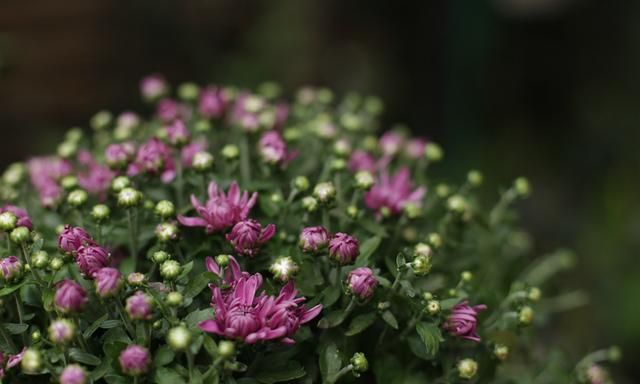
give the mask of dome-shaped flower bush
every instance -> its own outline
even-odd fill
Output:
[[[533,382],[558,383],[607,377],[606,364],[620,355],[617,349],[595,351],[574,366],[554,347],[553,338],[536,332],[556,311],[571,308],[582,296],[556,292],[547,282],[574,262],[571,253],[561,250],[539,258],[531,255],[529,238],[518,226],[512,206],[531,192],[527,179],[518,178],[491,201],[479,198],[483,175],[476,170],[445,184],[437,169],[444,151],[427,137],[411,137],[408,131],[397,129],[383,133],[379,117],[383,107],[379,99],[352,94],[340,100],[327,89],[303,88],[291,102],[282,101],[273,83],[254,91],[214,85],[183,84],[174,95],[161,75],[144,78],[139,88],[148,107],[145,113],[101,111],[90,120],[91,132],[71,128],[55,155],[30,157],[5,169],[0,185],[0,228],[2,240],[0,263],[0,378],[7,382],[120,383],[326,383],[363,381],[368,383]]]

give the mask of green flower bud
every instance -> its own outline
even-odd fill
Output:
[[[70,175],[66,175],[68,176],[64,176],[60,181],[60,184],[63,189],[67,191],[77,188],[78,184],[78,180],[76,176]]]
[[[33,254],[32,258],[32,262],[35,268],[41,269],[46,267],[49,263],[49,257],[47,252],[43,250],[40,250]]]
[[[174,280],[179,276],[182,271],[182,266],[177,261],[173,260],[166,260],[161,264],[160,269],[160,273],[163,278],[167,280]]]
[[[167,335],[166,340],[170,347],[175,350],[183,350],[187,348],[191,342],[192,335],[188,329],[184,325],[180,325],[169,329]]]
[[[121,190],[118,194],[117,201],[118,205],[123,207],[128,208],[136,206],[141,203],[143,197],[141,192],[132,188],[128,187]]]
[[[175,215],[175,208],[174,204],[170,201],[166,200],[161,200],[156,204],[154,209],[154,213],[163,219],[167,219]]]
[[[441,198],[443,198],[447,197],[450,193],[450,189],[448,185],[444,184],[440,184],[436,185],[436,195]]]
[[[359,211],[356,205],[349,205],[346,212],[349,217],[353,219],[357,218]]]
[[[468,204],[464,197],[463,197],[459,195],[452,195],[447,201],[447,205],[448,209],[454,212],[459,213],[464,213],[468,208]]]
[[[463,271],[461,274],[461,280],[465,282],[470,282],[473,278],[473,274],[469,271]]]
[[[437,233],[432,233],[428,235],[428,241],[431,245],[432,247],[437,248],[441,247],[443,242],[441,236]]]
[[[122,190],[131,186],[131,182],[129,178],[125,176],[118,176],[113,179],[111,186],[111,189],[115,192],[117,193],[122,191]]]
[[[220,267],[224,267],[228,266],[231,256],[226,254],[220,254],[215,257],[216,264],[217,263]]]
[[[269,268],[270,272],[274,275],[274,278],[282,282],[286,282],[293,276],[297,273],[299,269],[298,265],[294,262],[292,258],[288,256],[280,256],[273,262]]]
[[[427,313],[431,315],[435,315],[439,313],[441,309],[441,306],[439,301],[435,300],[428,300],[427,304],[425,309]]]
[[[127,281],[130,285],[135,287],[140,286],[144,284],[146,280],[146,276],[143,274],[139,272],[131,272],[127,277]]]
[[[200,151],[195,154],[192,161],[192,167],[197,171],[201,172],[205,172],[211,170],[214,163],[214,159],[213,155],[208,152]]]
[[[169,242],[177,240],[179,235],[179,231],[177,225],[172,222],[165,222],[158,225],[155,230],[155,234],[157,238],[160,242]]]
[[[152,256],[152,260],[156,263],[160,264],[164,262],[165,261],[170,259],[170,255],[167,252],[163,251],[155,251]]]
[[[432,250],[430,246],[424,243],[419,243],[414,246],[414,251],[413,249],[414,256],[422,256],[427,258],[430,260],[432,256]]]
[[[56,271],[60,269],[64,266],[64,262],[62,258],[58,257],[53,257],[49,262],[49,266],[52,270]]]
[[[68,196],[67,197],[67,203],[73,207],[79,207],[83,205],[87,202],[88,198],[88,194],[85,190],[77,189],[71,192],[70,192]]]
[[[622,357],[622,350],[617,346],[611,346],[608,351],[608,357],[611,362],[619,362]]]
[[[509,353],[509,349],[506,345],[500,344],[496,344],[493,351],[495,356],[498,360],[503,361],[507,359]]]
[[[240,151],[238,147],[238,146],[231,144],[226,144],[222,149],[221,153],[223,157],[227,160],[233,160],[238,158]]]
[[[434,297],[432,293],[430,292],[423,292],[422,296],[423,300],[428,301],[433,299]]]
[[[340,122],[343,127],[347,130],[352,131],[359,131],[363,126],[363,119],[359,116],[351,112],[347,112],[340,117]]]
[[[383,217],[387,218],[391,216],[391,210],[386,206],[382,206],[384,207],[380,208],[380,213]]]
[[[97,204],[92,208],[91,213],[92,218],[97,222],[102,222],[108,219],[110,215],[110,208],[107,206],[103,204]]]
[[[22,163],[14,163],[10,165],[5,171],[2,176],[2,181],[6,184],[10,186],[15,186],[20,183],[23,179],[26,173],[26,166]]]
[[[476,374],[478,369],[478,365],[476,361],[472,359],[468,358],[459,361],[457,366],[459,377],[465,379],[469,379],[473,378]]]
[[[15,228],[17,221],[17,217],[11,212],[7,211],[0,214],[0,230],[6,231],[7,232],[11,231]]]
[[[194,131],[198,133],[209,133],[212,127],[211,123],[208,120],[204,119],[200,119],[195,122],[194,127]]]
[[[225,359],[229,359],[235,355],[235,344],[232,342],[227,340],[223,340],[218,343],[218,352],[219,356]]]
[[[72,142],[78,143],[82,138],[83,137],[83,133],[82,129],[78,127],[75,127],[68,130],[65,135],[65,140]]]
[[[334,171],[341,171],[345,169],[347,165],[346,160],[341,158],[337,158],[339,159],[333,159],[330,164],[330,169]]]
[[[418,233],[416,228],[412,226],[408,226],[402,230],[402,236],[406,241],[411,243],[416,241],[418,237]]]
[[[41,332],[37,330],[36,330],[31,333],[31,340],[34,342],[38,342],[41,338]]]
[[[157,330],[161,329],[163,322],[162,320],[155,320],[152,325],[153,329]]]
[[[516,179],[514,183],[514,187],[516,191],[521,197],[525,197],[529,195],[531,191],[530,190],[530,186],[529,182],[526,178],[522,177],[520,177]]]
[[[354,365],[353,366],[353,371],[356,373],[360,373],[364,372],[368,370],[368,361],[364,353],[358,352],[354,354],[350,360],[350,364]]]
[[[477,170],[471,170],[467,175],[467,180],[470,185],[475,186],[479,186],[482,184],[483,180],[483,176],[481,172]]]
[[[352,151],[352,147],[348,140],[343,139],[339,139],[334,143],[333,148],[334,153],[339,156],[344,157],[348,156],[350,155]]]
[[[42,366],[42,357],[40,351],[32,347],[24,351],[23,357],[21,363],[21,367],[24,373],[29,374],[33,374],[37,373],[41,370]]]
[[[278,192],[271,194],[270,198],[271,202],[277,205],[283,202],[283,195]]]
[[[166,299],[167,304],[170,306],[174,307],[178,307],[182,305],[183,303],[183,295],[178,292],[174,291],[168,293]]]
[[[435,162],[440,161],[443,157],[443,151],[439,145],[435,143],[427,143],[424,150],[425,157],[430,161]]]
[[[113,119],[111,112],[104,110],[97,113],[91,118],[90,125],[94,130],[101,130],[107,128],[111,123]]]
[[[302,199],[302,207],[309,212],[314,212],[317,210],[318,206],[318,202],[314,197],[310,196],[307,196]]]
[[[374,177],[370,172],[366,171],[360,171],[355,174],[355,183],[356,187],[362,190],[368,190],[374,185],[375,181]]]
[[[316,185],[313,192],[314,197],[322,204],[327,204],[331,203],[334,199],[336,194],[336,190],[332,182],[321,182]]]
[[[429,273],[432,267],[430,260],[430,258],[423,255],[417,255],[411,263],[411,267],[413,271],[416,275],[423,276]]]
[[[180,99],[187,101],[192,101],[197,99],[199,94],[199,87],[196,83],[188,82],[187,83],[183,83],[179,85],[178,90],[178,95]]]
[[[310,184],[308,178],[304,176],[297,176],[293,181],[293,185],[296,190],[299,191],[303,192],[307,190],[310,186]]]
[[[540,300],[542,294],[541,290],[537,287],[533,287],[529,290],[528,295],[528,297],[530,301],[536,302]]]
[[[534,311],[531,307],[527,306],[523,306],[520,310],[518,314],[518,318],[519,322],[523,325],[529,325],[532,323],[534,316]]]
[[[65,141],[61,143],[60,143],[57,148],[57,153],[59,157],[66,159],[68,159],[72,157],[76,154],[77,150],[77,143],[73,142]]]
[[[72,341],[75,336],[76,332],[76,328],[74,323],[69,320],[65,319],[57,319],[51,323],[48,329],[49,340],[55,344],[62,345],[66,344]]]
[[[19,244],[23,243],[29,240],[30,236],[30,232],[28,228],[21,226],[23,227],[18,227],[12,230],[10,234],[10,238],[13,243]]]

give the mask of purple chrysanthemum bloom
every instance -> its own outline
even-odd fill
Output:
[[[344,265],[352,264],[356,259],[359,254],[359,243],[357,239],[347,234],[338,232],[329,240],[329,254],[330,258],[338,262],[339,264]]]
[[[406,155],[410,158],[416,160],[424,157],[425,148],[427,143],[427,140],[423,138],[412,138],[407,142],[405,150]]]
[[[231,122],[238,125],[248,132],[254,132],[258,130],[260,126],[259,113],[265,109],[266,103],[264,99],[259,96],[244,92],[237,97],[233,105],[230,118]]]
[[[34,229],[33,228],[33,223],[26,210],[10,204],[7,204],[0,208],[0,214],[6,212],[10,212],[14,214],[17,219],[15,227],[19,227],[21,226],[26,227],[30,230]]]
[[[136,127],[140,124],[140,118],[135,112],[129,111],[124,111],[117,117],[116,128],[125,129],[132,129]]]
[[[129,165],[127,172],[129,176],[134,176],[140,173],[144,173],[161,174],[161,180],[165,183],[171,182],[175,176],[175,169],[174,162],[171,155],[171,149],[157,138],[153,137],[139,147],[135,158],[134,162]]]
[[[374,157],[366,151],[360,150],[355,150],[351,155],[348,162],[348,168],[351,172],[356,173],[362,171],[366,171],[371,173],[375,172],[376,168],[376,161]]]
[[[69,161],[53,156],[48,157],[37,157],[33,158],[27,162],[27,167],[30,177],[31,182],[38,192],[41,204],[46,207],[54,206],[59,201],[62,196],[62,189],[58,184],[59,179],[71,173],[72,169],[72,165]]]
[[[98,164],[90,153],[89,151],[83,150],[78,153],[78,162],[84,167],[84,171],[78,172],[78,184],[88,192],[98,196],[102,200],[106,199],[106,194],[109,189],[115,174],[106,166]]]
[[[210,86],[203,89],[200,94],[198,104],[198,111],[204,118],[219,118],[224,112],[225,104],[226,102],[224,93],[222,89],[215,86]]]
[[[80,246],[77,251],[76,262],[78,265],[80,270],[85,277],[90,278],[94,278],[96,273],[101,269],[108,266],[110,257],[108,252],[100,246],[96,245]]]
[[[19,258],[15,256],[9,256],[0,260],[0,274],[3,280],[8,281],[12,281],[21,277],[22,273],[22,264]]]
[[[236,252],[251,257],[255,256],[258,252],[260,247],[275,235],[276,229],[275,224],[269,224],[263,229],[260,223],[256,220],[251,219],[247,219],[239,222],[234,225],[230,233],[226,234],[226,239],[233,245]]]
[[[316,226],[312,227],[307,227],[302,230],[299,237],[299,245],[302,250],[306,252],[316,252],[326,247],[329,241],[330,233],[322,226]]]
[[[191,168],[193,164],[193,159],[196,153],[204,151],[208,148],[208,142],[205,140],[195,140],[181,149],[181,160],[183,167]]]
[[[176,101],[172,99],[168,98],[164,98],[158,102],[156,109],[156,113],[157,117],[165,123],[170,123],[176,119],[182,117],[186,117],[187,114],[185,110],[183,105],[181,105]]]
[[[158,74],[153,74],[143,78],[140,82],[140,92],[144,99],[149,100],[153,100],[157,99],[162,96],[168,92],[168,85],[165,79],[162,75]]]
[[[394,175],[390,177],[387,172],[382,173],[377,181],[374,185],[365,195],[364,199],[367,207],[380,213],[381,209],[385,208],[392,214],[399,214],[407,204],[414,204],[421,207],[422,200],[426,192],[426,188],[422,187],[412,190],[412,184],[410,178],[410,174],[408,168],[402,168]]]
[[[120,365],[123,372],[128,375],[135,376],[145,373],[148,369],[151,362],[149,351],[141,345],[131,344],[120,353],[119,360]]]
[[[192,227],[204,227],[207,233],[211,233],[223,230],[232,226],[242,220],[246,219],[251,209],[256,204],[257,194],[255,191],[250,197],[246,191],[241,194],[237,182],[232,182],[226,194],[223,190],[219,188],[215,182],[211,182],[208,187],[208,200],[206,205],[202,205],[195,195],[191,195],[191,201],[193,206],[201,217],[187,217],[179,215],[178,220],[182,225]]]
[[[289,108],[288,104],[282,102],[275,105],[275,120],[274,125],[272,129],[276,130],[280,130],[284,125],[289,115]]]
[[[111,144],[106,147],[105,154],[105,160],[108,165],[113,168],[117,169],[126,167],[133,159],[135,155],[136,151],[135,144],[131,142],[125,142],[123,143]]]
[[[180,147],[184,145],[190,141],[191,135],[184,122],[180,119],[176,119],[164,128],[167,135],[167,140],[171,145],[175,146]]]
[[[148,295],[141,291],[137,291],[126,300],[126,310],[130,318],[134,320],[147,320],[151,318],[152,314],[152,299]]]
[[[58,248],[64,253],[68,255],[76,253],[79,248],[84,245],[91,245],[96,244],[87,232],[87,231],[80,227],[72,227],[69,225],[65,225],[63,230],[58,237]]]
[[[347,286],[350,292],[361,300],[366,300],[372,296],[378,283],[371,269],[367,267],[362,267],[352,270],[347,277]]]
[[[75,364],[71,364],[67,366],[62,372],[59,379],[60,384],[86,384],[87,380],[87,374],[85,370],[79,365]]]
[[[472,341],[479,342],[480,338],[477,333],[477,316],[479,312],[487,309],[487,305],[477,305],[472,307],[468,305],[468,301],[464,300],[453,307],[449,316],[445,322],[443,327],[453,335]]]
[[[297,151],[289,151],[285,142],[279,132],[273,130],[264,133],[261,138],[258,145],[260,154],[264,161],[271,164],[278,164],[285,165],[297,157]]]
[[[122,275],[118,269],[109,267],[105,267],[100,269],[94,274],[94,278],[96,287],[96,291],[97,295],[104,298],[116,295],[119,291],[123,283],[123,279]]]
[[[78,312],[82,310],[88,301],[87,295],[84,289],[79,284],[72,280],[68,279],[58,282],[54,299],[54,303],[57,310],[63,313],[69,313]]]
[[[379,147],[382,152],[384,156],[393,156],[398,153],[404,143],[404,139],[402,135],[396,132],[392,131],[388,131],[381,136],[379,140]]]

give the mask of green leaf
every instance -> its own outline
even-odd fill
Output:
[[[374,323],[376,319],[376,312],[369,312],[371,313],[362,314],[355,317],[351,322],[348,329],[345,333],[346,336],[353,336],[362,332]]]
[[[85,331],[82,336],[86,339],[90,338],[93,334],[100,326],[104,321],[108,319],[108,314],[104,314],[104,315],[95,320]]]
[[[185,380],[174,370],[164,367],[160,367],[162,368],[157,369],[155,375],[155,383],[160,384],[180,384],[185,383]]]
[[[455,298],[451,298],[440,301],[440,304],[441,310],[445,311],[450,309],[460,302],[461,299],[457,297],[453,297]]]
[[[345,312],[342,310],[338,310],[329,313],[322,318],[318,322],[318,327],[322,329],[332,328],[340,324],[344,321],[345,317]]]
[[[362,220],[357,223],[361,225],[361,227],[373,234],[380,237],[387,237],[388,235],[384,226],[379,223],[376,222],[371,220]]]
[[[28,324],[23,323],[17,324],[19,323],[5,323],[4,326],[10,334],[20,334],[24,332],[29,328]]]
[[[129,382],[130,381],[126,378],[122,376],[114,374],[109,374],[104,376],[104,380],[109,384],[128,384]]]
[[[16,285],[9,286],[4,288],[0,289],[0,297],[8,295],[19,289],[25,284],[27,283],[27,280],[23,280],[23,281]]]
[[[192,298],[198,295],[211,281],[216,279],[217,275],[212,272],[203,272],[191,280],[185,288],[183,294],[185,297]]]
[[[193,261],[190,261],[182,266],[182,271],[180,275],[179,275],[177,279],[181,279],[187,276],[193,268]]]
[[[369,260],[371,256],[378,248],[381,243],[382,239],[380,236],[375,236],[369,238],[362,243],[360,247],[360,254],[357,259],[355,263],[356,267],[361,267],[369,265]]]
[[[101,363],[101,359],[94,355],[85,352],[79,349],[75,348],[71,348],[69,354],[70,358],[75,361],[86,365],[90,365],[97,366]]]
[[[323,295],[322,301],[324,308],[328,308],[332,305],[340,298],[342,290],[339,286],[329,286],[322,291],[322,297]]]
[[[205,320],[210,319],[214,317],[214,313],[212,308],[204,308],[206,309],[198,310],[194,311],[187,315],[184,320],[188,328],[192,330],[196,330],[199,323]]]
[[[123,324],[121,320],[111,319],[113,320],[107,320],[100,324],[100,328],[105,329],[109,329],[117,327]]]
[[[416,325],[416,330],[425,347],[427,353],[430,357],[434,357],[437,353],[439,349],[440,342],[443,341],[440,329],[434,324],[425,322],[421,322]]]
[[[190,346],[188,347],[190,351],[193,355],[197,355],[199,351],[202,346],[204,339],[204,334],[200,334],[192,341]]]
[[[341,369],[342,361],[337,346],[334,342],[330,341],[323,347],[320,353],[320,362],[319,360],[320,370],[323,378],[323,382],[326,382],[328,378],[333,376]]]
[[[168,346],[166,345],[159,348],[156,352],[154,359],[154,366],[159,367],[164,366],[169,364],[175,359],[175,354],[173,350]]]
[[[299,362],[290,360],[283,366],[278,366],[268,370],[263,370],[254,374],[259,383],[270,384],[288,381],[303,377],[307,374]]]
[[[382,313],[382,316],[383,320],[393,328],[397,330],[399,327],[398,323],[395,317],[392,312],[391,312],[387,310]]]

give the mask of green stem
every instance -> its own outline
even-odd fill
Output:
[[[127,217],[129,229],[129,242],[130,254],[134,261],[133,263],[134,269],[132,270],[137,271],[137,251],[138,247],[137,242],[137,231],[135,227],[132,211],[132,209],[127,209]]]
[[[31,273],[40,286],[44,286],[45,285],[44,281],[40,278],[40,276],[38,272],[31,263],[29,254],[24,243],[20,244],[24,259],[27,264],[29,264]]]
[[[78,318],[74,318],[74,320],[73,320],[76,325],[77,333],[77,338],[81,347],[83,351],[89,353],[89,351],[80,327],[80,322]]]
[[[322,215],[322,219],[323,225],[327,231],[331,232],[331,226],[329,212],[329,208],[327,207],[323,207]]]
[[[124,324],[127,331],[132,339],[135,339],[136,334],[130,321],[129,320],[124,307],[121,302],[119,298],[116,298],[115,303],[116,301],[117,310]]]
[[[178,209],[182,208],[183,204],[184,179],[183,176],[183,168],[181,158],[180,151],[177,151],[175,158],[176,181],[176,201],[178,205]]]
[[[191,352],[189,347],[187,347],[186,352],[185,350],[188,366],[189,382],[193,382],[193,374],[194,358],[192,353]]]
[[[249,146],[249,139],[247,134],[242,134],[240,142],[240,162],[241,180],[245,188],[251,179],[250,159]]]
[[[334,375],[331,377],[327,379],[327,383],[331,384],[335,383],[346,374],[352,371],[354,367],[352,366],[354,365],[350,364],[344,367]]]

